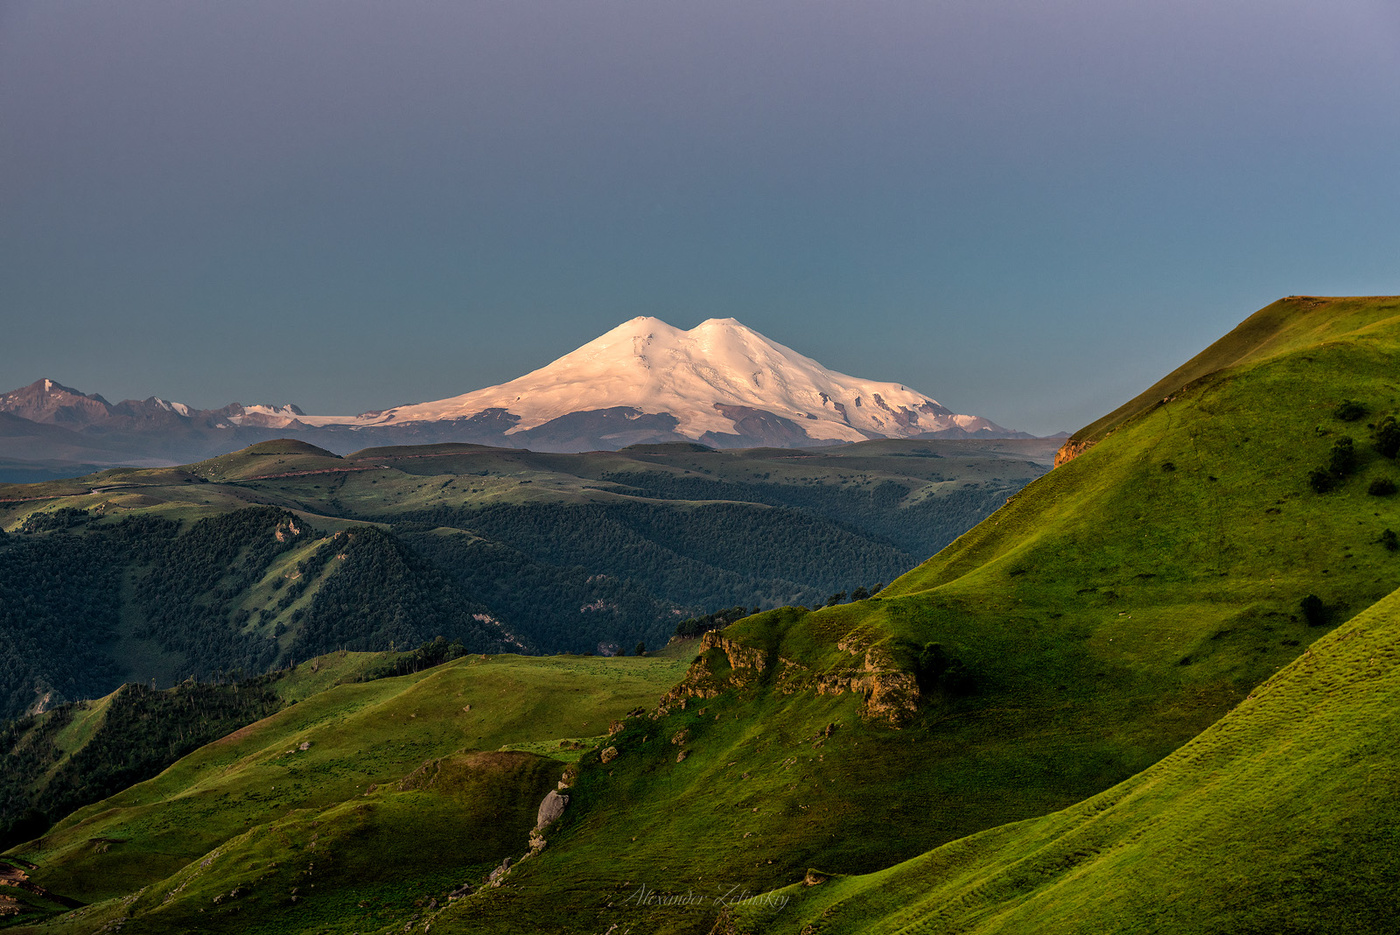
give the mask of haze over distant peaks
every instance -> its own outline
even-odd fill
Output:
[[[393,407],[352,416],[310,416],[294,405],[230,405],[206,411],[157,397],[110,403],[100,395],[83,393],[46,378],[0,396],[0,470],[7,461],[22,471],[41,462],[62,477],[70,466],[173,464],[198,460],[276,437],[296,437],[341,454],[372,446],[461,442],[559,452],[618,449],[634,444],[696,441],[716,448],[799,447],[886,438],[1032,437],[973,415],[960,414],[901,384],[866,380],[835,372],[731,319],[709,319],[686,332],[651,316],[630,320],[546,366],[511,381],[442,400]]]
[[[618,447],[607,442],[662,441],[668,438],[633,438],[624,436],[662,434],[727,447],[761,444],[788,446],[887,437],[1017,435],[981,417],[956,414],[933,399],[899,384],[866,380],[829,370],[814,360],[769,339],[732,318],[707,320],[687,332],[653,317],[636,317],[542,368],[511,381],[455,397],[362,414],[350,423],[358,427],[402,425],[464,420],[496,423],[506,438],[529,434],[559,437],[598,430],[598,447]],[[341,420],[312,416],[303,420],[324,426]]]

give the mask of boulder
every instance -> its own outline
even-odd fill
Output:
[[[542,830],[560,817],[563,813],[569,801],[569,796],[561,794],[557,791],[551,790],[538,807],[536,830]]]

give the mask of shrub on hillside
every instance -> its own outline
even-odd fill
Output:
[[[1318,626],[1324,624],[1327,618],[1327,610],[1320,598],[1314,594],[1309,594],[1300,601],[1300,609],[1306,622],[1311,626]]]
[[[926,695],[939,691],[950,698],[970,694],[975,686],[972,674],[959,659],[951,655],[936,641],[924,645],[918,652],[915,669],[915,678],[921,693]]]
[[[1400,425],[1393,416],[1387,416],[1376,425],[1373,436],[1373,445],[1377,452],[1388,458],[1395,458],[1400,451]]]
[[[678,623],[675,630],[675,636],[683,638],[694,638],[712,630],[721,629],[742,618],[758,612],[758,608],[749,609],[742,606],[735,606],[709,614],[685,619]]]
[[[1394,552],[1400,549],[1400,538],[1392,529],[1387,529],[1382,532],[1378,538],[1378,542],[1384,546],[1389,551]]]
[[[1387,478],[1382,478],[1372,481],[1368,488],[1368,494],[1375,496],[1388,496],[1394,494],[1397,489],[1396,484],[1391,480]]]
[[[1344,400],[1334,410],[1334,417],[1343,421],[1355,421],[1366,415],[1369,409],[1363,404],[1354,400]]]
[[[1329,492],[1337,486],[1337,479],[1332,473],[1324,469],[1319,468],[1311,471],[1309,475],[1309,483],[1312,489],[1319,494]]]
[[[1344,436],[1335,443],[1330,453],[1328,468],[1335,477],[1342,478],[1354,473],[1358,465],[1358,458],[1353,439]]]

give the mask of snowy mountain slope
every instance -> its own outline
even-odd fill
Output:
[[[898,384],[870,381],[835,372],[731,319],[711,319],[686,332],[649,316],[625,323],[546,366],[506,383],[450,398],[350,416],[307,416],[296,405],[230,405],[207,411],[156,397],[115,403],[44,378],[0,397],[0,462],[58,461],[105,465],[187,463],[271,438],[294,437],[344,455],[364,447],[461,442],[553,452],[616,450],[636,444],[696,441],[715,448],[798,447],[889,437],[1028,437],[976,416],[956,414],[929,397]]]
[[[493,412],[513,423],[503,435],[516,436],[580,413],[622,409],[614,417],[631,420],[648,414],[672,417],[674,435],[710,442],[780,436],[764,443],[855,441],[879,437],[912,437],[935,432],[999,435],[1014,434],[981,417],[956,414],[931,398],[898,384],[869,381],[835,372],[731,319],[710,319],[686,332],[653,317],[639,317],[627,322],[540,369],[503,384],[447,399],[365,413],[349,423],[357,428],[463,420]],[[302,417],[307,424],[334,424],[337,420],[324,417]]]

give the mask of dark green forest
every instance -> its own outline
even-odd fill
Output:
[[[170,489],[165,474],[152,471],[150,488],[184,505],[170,510],[71,506],[68,500],[17,511],[0,543],[0,717],[14,717],[76,699],[102,697],[126,680],[161,686],[267,672],[334,649],[389,650],[442,638],[471,652],[592,652],[608,647],[663,646],[680,622],[734,607],[818,606],[876,581],[893,580],[999,506],[1027,479],[991,477],[992,467],[920,459],[917,471],[903,471],[913,456],[906,452],[850,458],[818,456],[797,475],[786,460],[767,461],[697,450],[639,451],[636,470],[592,472],[586,456],[547,456],[450,447],[407,455],[406,468],[449,478],[432,486],[415,473],[296,475],[272,483],[231,479],[190,494],[187,476]],[[546,477],[571,493],[461,501],[451,484],[464,476],[510,491]],[[317,457],[255,447],[190,471],[257,473],[264,458]],[[1028,462],[1006,462],[1010,474],[1035,470]],[[358,493],[344,490],[350,477],[359,478]]]
[[[0,754],[5,766],[0,771],[0,850],[43,833],[52,822],[78,808],[153,776],[184,755],[213,740],[277,711],[285,704],[269,688],[276,674],[233,684],[202,684],[192,681],[161,692],[136,684],[127,684],[111,698],[91,739],[66,760],[54,738],[94,701],[65,705],[45,714],[11,721],[0,728]]]
[[[888,479],[868,488],[822,484],[745,483],[658,472],[611,472],[603,475],[604,479],[626,487],[644,497],[665,500],[737,501],[792,508],[839,522],[870,536],[885,540],[920,561],[931,556],[996,509],[1033,478],[1021,477],[1004,483],[966,484],[952,491],[905,506],[910,487]]]
[[[474,509],[443,508],[404,514],[415,526],[395,527],[488,606],[509,629],[545,651],[590,651],[600,643],[664,645],[681,617],[739,603],[760,607],[821,604],[830,592],[867,581],[891,579],[917,562],[910,554],[847,525],[797,509],[740,503],[708,503],[686,508],[632,501],[606,504],[530,504]],[[421,531],[435,526],[461,529],[475,536],[432,535]]]

